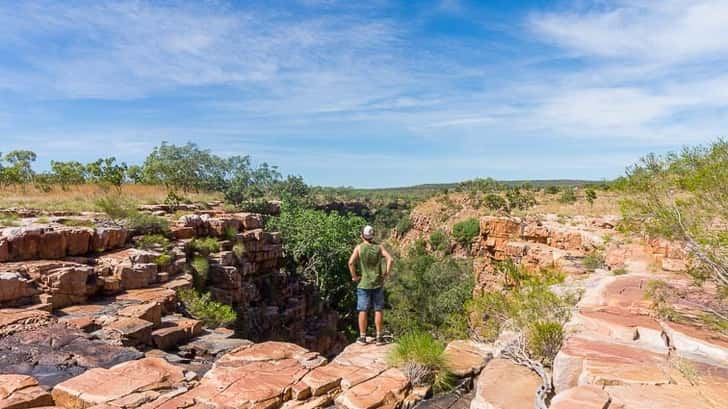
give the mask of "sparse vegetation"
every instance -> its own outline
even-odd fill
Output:
[[[448,252],[450,248],[449,238],[446,232],[442,230],[436,230],[430,235],[429,242],[432,249],[436,251]]]
[[[470,326],[476,338],[486,341],[494,341],[504,329],[514,330],[525,338],[525,345],[528,356],[547,366],[551,365],[556,353],[559,349],[563,340],[563,326],[571,316],[571,310],[578,298],[578,294],[558,295],[550,290],[545,279],[541,279],[539,275],[534,274],[521,281],[522,285],[505,292],[491,291],[475,298],[466,306],[471,320]]]
[[[179,289],[178,294],[179,298],[187,311],[194,317],[203,321],[208,327],[213,328],[230,325],[236,321],[237,315],[231,306],[213,301],[209,293],[200,294],[195,289]]]
[[[243,258],[245,256],[246,252],[247,251],[245,245],[241,242],[239,242],[234,245],[232,249],[233,253],[239,260]]]
[[[196,238],[190,241],[187,245],[187,249],[189,253],[195,254],[199,254],[204,256],[208,256],[209,254],[216,253],[220,251],[220,244],[218,240],[212,237],[205,238]]]
[[[616,276],[627,274],[627,270],[623,267],[622,267],[612,270],[612,274]]]
[[[161,267],[170,265],[173,261],[173,259],[172,255],[168,254],[160,254],[155,260],[155,264],[156,264]]]
[[[411,229],[412,225],[411,219],[408,217],[404,217],[397,223],[396,228],[397,232],[401,235],[405,234]]]
[[[577,200],[575,193],[573,188],[567,188],[562,191],[560,196],[559,198],[559,202],[563,204],[568,204],[575,203]]]
[[[15,227],[20,225],[20,221],[18,217],[16,215],[12,214],[3,214],[1,215],[0,216],[0,227]]]
[[[426,332],[412,331],[399,337],[388,357],[391,366],[402,368],[412,384],[416,386],[431,385],[436,393],[451,390],[454,386],[454,377],[448,368],[448,363],[444,354],[445,345]]]
[[[71,227],[87,227],[92,228],[96,226],[96,224],[93,220],[85,219],[63,219],[59,221],[60,224]]]
[[[604,257],[599,251],[595,251],[586,255],[582,260],[582,266],[589,271],[593,271],[599,268],[604,267]]]
[[[157,234],[148,234],[139,238],[136,242],[136,247],[142,249],[147,250],[156,248],[167,249],[171,246],[170,240],[165,237],[165,236]]]
[[[473,239],[480,234],[480,223],[478,219],[474,218],[469,218],[453,225],[452,231],[452,235],[454,239],[464,247],[469,247],[472,243]]]
[[[204,257],[200,256],[194,256],[190,264],[193,270],[193,276],[195,288],[200,289],[205,289],[208,278],[210,265],[208,260]]]

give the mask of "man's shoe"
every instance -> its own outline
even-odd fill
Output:
[[[362,337],[357,338],[356,343],[357,343],[361,345],[366,345],[368,343],[367,340],[365,336],[360,336]]]
[[[376,345],[381,346],[386,344],[387,343],[384,338],[383,336],[378,336],[376,339]]]

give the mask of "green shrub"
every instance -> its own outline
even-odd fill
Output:
[[[135,203],[119,195],[110,194],[100,198],[95,201],[97,207],[111,218],[123,223],[126,227],[140,232],[151,233],[160,233],[167,234],[169,231],[169,223],[167,219],[138,211]]]
[[[561,194],[559,198],[559,202],[561,203],[568,204],[575,203],[577,199],[575,194],[573,188],[565,188]]]
[[[397,260],[394,268],[395,274],[385,282],[391,311],[388,316],[388,325],[395,335],[401,335],[414,330],[418,330],[430,333],[440,339],[446,340],[467,337],[467,320],[463,320],[465,316],[465,304],[472,296],[474,281],[471,261],[458,259],[448,256],[438,256],[427,253],[423,242],[418,241],[410,250],[406,256]]]
[[[202,320],[207,326],[212,328],[229,325],[236,321],[237,315],[231,306],[213,301],[209,293],[200,294],[193,289],[179,289],[178,294],[180,300],[190,314],[197,319]]]
[[[492,210],[496,210],[507,209],[508,205],[507,201],[501,195],[490,193],[485,196],[483,200],[483,204],[488,208]]]
[[[224,229],[223,236],[226,240],[234,240],[236,237],[238,233],[238,229],[232,226],[228,226]]]
[[[442,230],[435,230],[430,236],[429,241],[432,248],[437,251],[445,251],[449,250],[449,238],[446,232]]]
[[[560,349],[564,339],[564,330],[562,322],[536,322],[528,328],[528,333],[526,334],[527,346],[532,356],[548,366],[552,366],[554,358]]]
[[[593,271],[604,266],[604,258],[601,254],[597,252],[593,252],[585,256],[582,260],[582,266],[588,270]]]
[[[206,238],[198,238],[194,239],[187,244],[187,248],[189,252],[194,254],[196,253],[201,255],[206,256],[212,253],[216,253],[220,251],[220,245],[217,239],[210,237]]]
[[[396,226],[396,229],[399,234],[402,235],[406,234],[412,227],[412,222],[409,216],[403,216],[399,221]]]
[[[209,273],[209,261],[205,257],[199,256],[195,256],[192,261],[191,264],[193,271],[193,275],[194,283],[196,288],[201,289],[205,288],[207,281]]]
[[[240,243],[236,243],[233,247],[232,250],[234,254],[238,259],[242,259],[245,255],[247,250],[246,249],[245,245],[243,243],[239,242]]]
[[[173,259],[172,255],[168,254],[161,254],[155,259],[155,263],[159,266],[166,266],[170,265],[173,261]]]
[[[496,291],[487,292],[480,296],[475,297],[466,305],[472,331],[481,340],[494,341],[502,330],[507,329],[522,333],[525,338],[529,356],[547,365],[551,364],[563,341],[563,326],[571,317],[571,310],[578,300],[578,294],[555,294],[543,281],[533,278],[524,282],[523,286],[506,292]]]
[[[136,241],[136,247],[142,249],[148,250],[156,247],[160,247],[164,249],[168,249],[171,244],[169,240],[164,236],[157,234],[146,234]]]
[[[557,194],[561,191],[559,187],[554,185],[551,185],[547,187],[546,186],[545,193],[550,194]]]
[[[0,215],[0,227],[15,227],[20,225],[19,219],[16,215],[12,214],[3,214],[5,215]]]
[[[468,246],[472,243],[473,239],[480,234],[480,223],[478,219],[474,218],[470,218],[454,224],[452,230],[452,234],[455,240],[459,243],[464,246]]]
[[[616,276],[627,274],[627,270],[623,267],[619,268],[618,268],[612,271],[612,274]]]
[[[594,189],[589,188],[585,190],[585,197],[587,201],[590,205],[593,205],[594,202],[597,197],[597,195]]]
[[[416,386],[431,385],[436,392],[446,391],[452,389],[454,385],[454,378],[448,367],[448,363],[444,355],[445,345],[426,332],[414,331],[400,337],[389,353],[388,358],[390,365],[401,368],[405,371],[411,383]]]

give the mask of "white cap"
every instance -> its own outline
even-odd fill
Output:
[[[362,235],[365,239],[370,240],[374,238],[374,230],[372,226],[368,225],[363,228]]]

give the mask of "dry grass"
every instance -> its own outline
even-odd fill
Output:
[[[96,185],[82,185],[73,187],[64,192],[59,186],[48,192],[42,192],[29,187],[24,191],[20,188],[15,189],[9,188],[0,188],[0,209],[15,208],[25,208],[40,209],[50,211],[96,211],[95,201],[99,198],[116,191],[116,189],[105,189]],[[124,185],[121,192],[125,196],[140,204],[151,204],[163,202],[168,192],[163,186],[141,185]],[[195,202],[204,202],[221,199],[223,195],[216,193],[187,193],[183,195]]]
[[[583,192],[577,193],[577,202],[569,204],[565,204],[558,201],[560,194],[549,195],[540,192],[536,197],[538,204],[531,208],[518,215],[550,214],[554,214],[566,216],[574,216],[578,215],[595,217],[607,215],[617,215],[620,213],[619,208],[619,203],[622,196],[617,193],[611,192],[597,191],[597,198],[591,206],[585,199]]]

